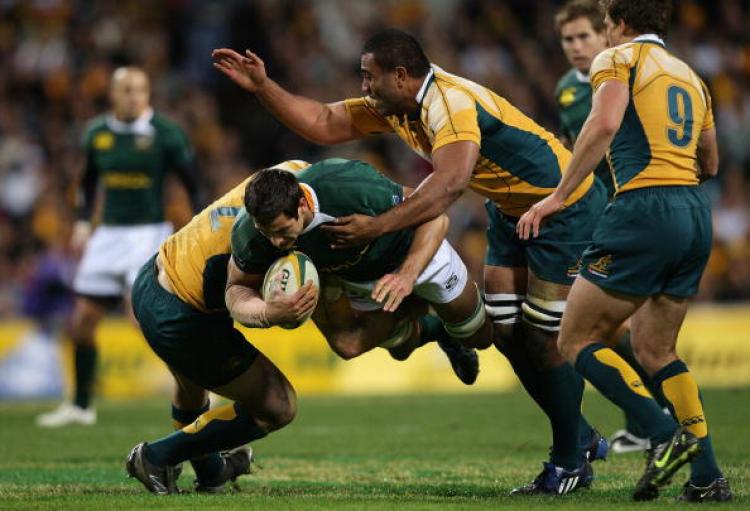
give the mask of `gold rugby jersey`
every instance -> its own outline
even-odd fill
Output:
[[[194,217],[187,225],[172,235],[161,245],[158,256],[165,271],[172,290],[181,300],[204,312],[213,312],[225,309],[224,293],[227,277],[227,266],[231,253],[231,232],[235,218],[244,207],[244,193],[249,177]],[[272,167],[294,172],[307,168],[311,164],[298,160],[289,160]]]
[[[714,127],[710,96],[706,86],[689,66],[666,50],[662,41],[657,36],[649,34],[637,38],[632,41],[604,51],[595,58],[590,71],[592,85],[596,91],[607,80],[617,80],[629,86],[630,98],[622,123],[609,148],[608,155],[617,193],[645,187],[681,185],[693,186],[698,184],[697,144],[701,131]]]
[[[501,97],[485,87],[463,78],[448,73],[433,64],[418,95],[419,111],[413,116],[383,116],[377,110],[372,100],[366,97],[346,100],[345,105],[354,126],[364,134],[394,132],[416,152],[429,161],[433,152],[447,144],[459,141],[472,141],[480,146],[480,154],[469,184],[470,188],[494,201],[502,212],[508,216],[519,217],[532,205],[550,194],[557,186],[570,160],[570,152],[555,137]],[[567,200],[566,206],[577,202],[593,184],[593,177],[589,175]]]

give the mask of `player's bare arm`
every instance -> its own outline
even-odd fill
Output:
[[[434,170],[403,203],[376,217],[356,214],[338,218],[334,224],[322,227],[334,236],[333,248],[339,248],[361,245],[379,236],[424,223],[445,212],[452,203],[463,193],[469,182],[479,154],[479,146],[473,142],[461,141],[443,146],[433,153],[432,158]]]
[[[699,177],[702,181],[714,177],[718,174],[719,160],[719,154],[715,128],[711,128],[702,131],[699,137],[698,142],[697,155],[699,167]]]
[[[259,292],[264,276],[246,273],[239,268],[231,257],[228,267],[228,277],[225,298],[227,307],[232,317],[238,322],[246,326],[263,328],[286,323],[292,323],[300,321],[310,313],[316,304],[317,292],[309,281],[293,295],[287,295],[279,290],[265,302]]]
[[[627,84],[614,80],[607,80],[595,93],[592,100],[592,109],[575,144],[571,161],[559,184],[553,193],[533,206],[522,216],[517,224],[517,232],[521,239],[538,236],[541,222],[547,217],[562,209],[565,201],[570,195],[594,169],[604,156],[620,126],[629,101],[629,92]]]
[[[396,272],[384,275],[375,285],[372,292],[373,300],[384,304],[383,309],[387,312],[393,312],[397,310],[404,298],[410,295],[418,277],[425,269],[434,256],[443,241],[449,226],[449,219],[447,215],[443,214],[421,225],[416,229],[413,241],[404,261]]]
[[[291,93],[267,76],[263,61],[255,54],[247,49],[244,56],[231,49],[223,48],[212,51],[213,66],[242,88],[255,95],[272,114],[294,132],[313,143],[324,145],[334,144],[362,138],[363,136],[352,124],[343,102],[326,104],[318,101]]]

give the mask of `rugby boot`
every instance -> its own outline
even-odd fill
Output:
[[[688,463],[699,454],[701,448],[695,435],[686,430],[684,426],[680,426],[669,440],[658,445],[648,450],[647,465],[644,473],[637,483],[633,495],[633,499],[638,501],[655,499],[658,495],[660,488],[670,483],[673,475],[683,466]]]

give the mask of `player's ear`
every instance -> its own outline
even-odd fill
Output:
[[[397,66],[394,70],[395,76],[398,83],[402,85],[406,82],[408,75],[406,68],[402,66]]]

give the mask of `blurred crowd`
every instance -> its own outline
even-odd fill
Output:
[[[556,81],[568,68],[551,20],[561,1],[545,0],[161,0],[0,0],[0,316],[20,313],[33,290],[46,285],[55,290],[70,277],[73,255],[67,244],[75,214],[75,188],[83,163],[80,139],[86,121],[108,109],[108,80],[114,68],[126,64],[142,66],[152,79],[152,104],[184,126],[196,148],[206,198],[217,197],[255,169],[287,159],[315,160],[331,155],[365,159],[403,183],[414,184],[431,169],[397,140],[383,137],[333,148],[313,147],[278,124],[256,101],[221,76],[211,67],[210,51],[217,47],[250,48],[264,59],[269,75],[294,91],[325,101],[359,95],[359,52],[364,39],[379,28],[396,25],[411,32],[421,41],[429,58],[443,68],[491,87],[554,133],[558,125],[553,92]],[[714,202],[715,247],[701,289],[701,300],[732,301],[750,299],[750,32],[750,3],[744,0],[680,0],[667,46],[697,69],[712,91],[722,156],[719,180],[707,185]],[[476,276],[480,275],[484,246],[485,213],[479,198],[468,192],[452,209],[451,235]],[[183,193],[175,183],[170,188],[170,216],[177,226],[191,217]],[[47,276],[49,283],[39,283],[39,275]]]

